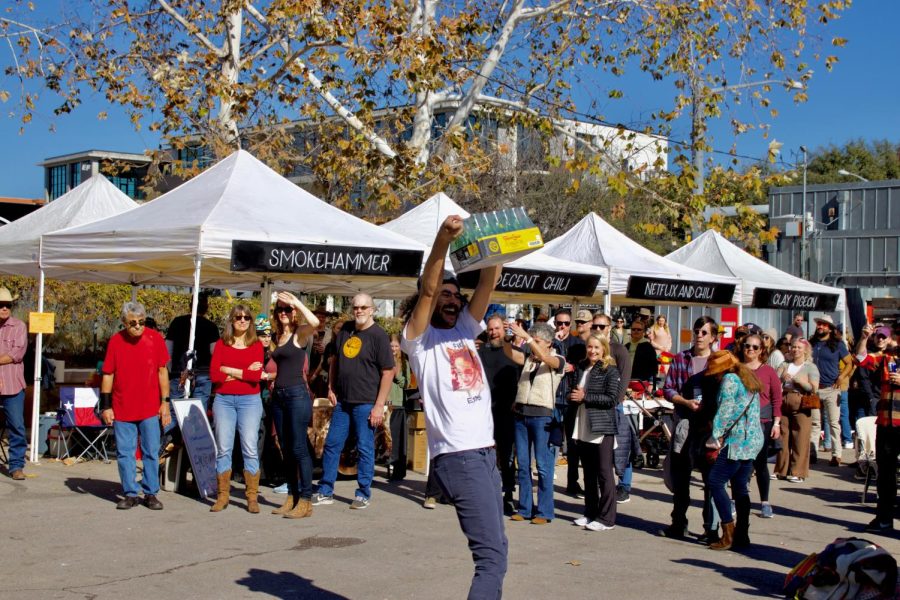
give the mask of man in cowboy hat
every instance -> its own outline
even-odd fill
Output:
[[[845,361],[842,369],[842,361],[850,354],[830,315],[814,318],[816,326],[816,334],[811,341],[813,352],[813,361],[819,370],[820,377],[818,394],[822,405],[821,410],[813,409],[812,443],[815,449],[818,444],[820,428],[827,425],[821,417],[826,415],[831,434],[831,466],[840,466],[842,453],[840,433],[840,416],[839,401],[842,384],[848,379],[853,367],[852,361]]]
[[[13,480],[24,480],[24,459],[27,446],[24,416],[25,382],[23,360],[27,347],[27,332],[25,324],[20,320],[12,316],[12,308],[18,296],[13,296],[7,288],[0,286],[0,398],[5,414],[9,448],[8,473]]]

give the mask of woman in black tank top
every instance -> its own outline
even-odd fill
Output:
[[[288,494],[285,502],[280,508],[273,510],[273,514],[282,515],[286,518],[303,518],[311,515],[312,477],[313,467],[311,449],[308,439],[307,430],[312,418],[312,404],[306,379],[307,371],[306,341],[315,331],[320,321],[302,302],[289,292],[278,292],[273,316],[275,349],[270,356],[278,366],[274,389],[273,412],[278,437],[281,443],[288,486]]]

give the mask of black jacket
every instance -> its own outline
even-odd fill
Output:
[[[615,366],[604,368],[598,366],[591,370],[585,385],[585,392],[584,403],[590,424],[592,434],[614,435],[617,433],[617,414],[616,410],[621,382],[619,371]],[[584,361],[576,369],[575,383],[580,382],[585,370],[590,366]]]

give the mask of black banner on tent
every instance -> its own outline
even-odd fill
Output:
[[[669,302],[685,302],[726,305],[731,303],[737,285],[695,281],[677,280],[631,276],[628,282],[626,297],[630,298]]]
[[[376,249],[356,247],[233,240],[232,244],[231,271],[240,271],[309,274],[341,274],[401,277],[418,277],[423,257],[423,252],[412,250]]]
[[[754,292],[751,306],[755,308],[787,309],[792,310],[831,312],[835,310],[838,299],[838,294],[790,291],[757,287]]]
[[[504,267],[499,281],[495,289],[502,292],[556,295],[562,295],[574,297],[589,297],[594,295],[600,279],[600,275],[593,275],[556,272],[548,272],[528,269],[508,268]],[[472,289],[477,285],[480,271],[468,271],[459,275],[459,280],[462,287]]]

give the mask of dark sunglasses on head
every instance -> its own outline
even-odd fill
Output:
[[[743,345],[745,349],[752,350],[760,350],[761,346],[754,344],[744,343]]]
[[[11,303],[7,302],[0,302],[0,308],[10,309],[12,305]]]
[[[130,327],[144,327],[147,320],[143,319],[138,319],[140,320],[131,320],[126,322],[126,324]]]
[[[593,324],[591,327],[592,330],[604,330],[607,328],[607,324]]]
[[[274,310],[275,313],[291,313],[294,311],[293,307],[287,306],[277,306]]]
[[[233,317],[234,322],[235,321],[246,321],[248,322],[252,320],[252,317],[249,315],[237,315]]]

